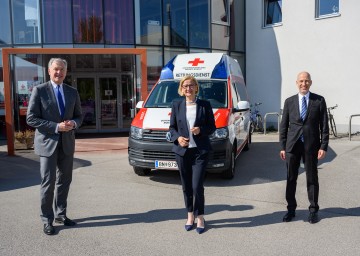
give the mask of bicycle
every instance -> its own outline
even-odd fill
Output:
[[[329,107],[327,108],[329,123],[330,128],[333,136],[336,137],[337,137],[337,133],[336,126],[333,115],[331,112],[331,110],[333,110],[338,107],[337,103],[335,106]]]
[[[251,111],[250,121],[251,121],[250,127],[250,131],[251,135],[254,131],[260,132],[263,132],[263,119],[261,114],[260,113],[259,106],[263,103],[259,102],[254,104],[254,109],[255,110]]]

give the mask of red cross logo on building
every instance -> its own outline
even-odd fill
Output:
[[[188,64],[192,64],[192,66],[198,66],[198,64],[201,64],[205,62],[202,60],[199,59],[201,58],[196,58],[192,61],[189,61]]]

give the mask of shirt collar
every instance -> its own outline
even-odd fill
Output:
[[[300,101],[303,97],[304,96],[305,96],[307,101],[309,98],[310,92],[309,92],[305,95],[301,95],[303,94],[298,93]]]
[[[58,89],[57,88],[58,85],[51,80],[50,81],[54,89]],[[60,88],[62,89],[62,84],[60,84]]]

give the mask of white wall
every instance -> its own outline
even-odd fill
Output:
[[[281,109],[286,98],[297,93],[297,88],[295,83],[297,74],[301,71],[305,70],[311,73],[313,82],[310,91],[324,96],[328,106],[339,105],[337,109],[333,111],[338,131],[345,134],[348,130],[349,116],[353,114],[360,114],[360,83],[357,79],[360,69],[360,1],[356,0],[340,1],[340,12],[342,16],[315,20],[315,0],[283,1],[283,14],[282,25],[270,28],[263,28],[263,0],[246,0],[246,81],[253,102],[263,102],[261,109],[262,113],[277,112]],[[352,131],[360,131],[360,117],[355,117],[353,121]]]

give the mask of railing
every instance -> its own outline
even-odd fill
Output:
[[[360,114],[353,114],[355,115],[351,115],[349,118],[349,139],[351,142],[351,122],[353,117],[357,117],[360,116]]]
[[[263,124],[264,128],[264,135],[266,135],[266,122],[267,116],[272,115],[277,115],[278,119],[278,129],[277,133],[279,133],[280,127],[280,114],[277,112],[272,112],[270,113],[266,113],[264,117],[264,126]]]

